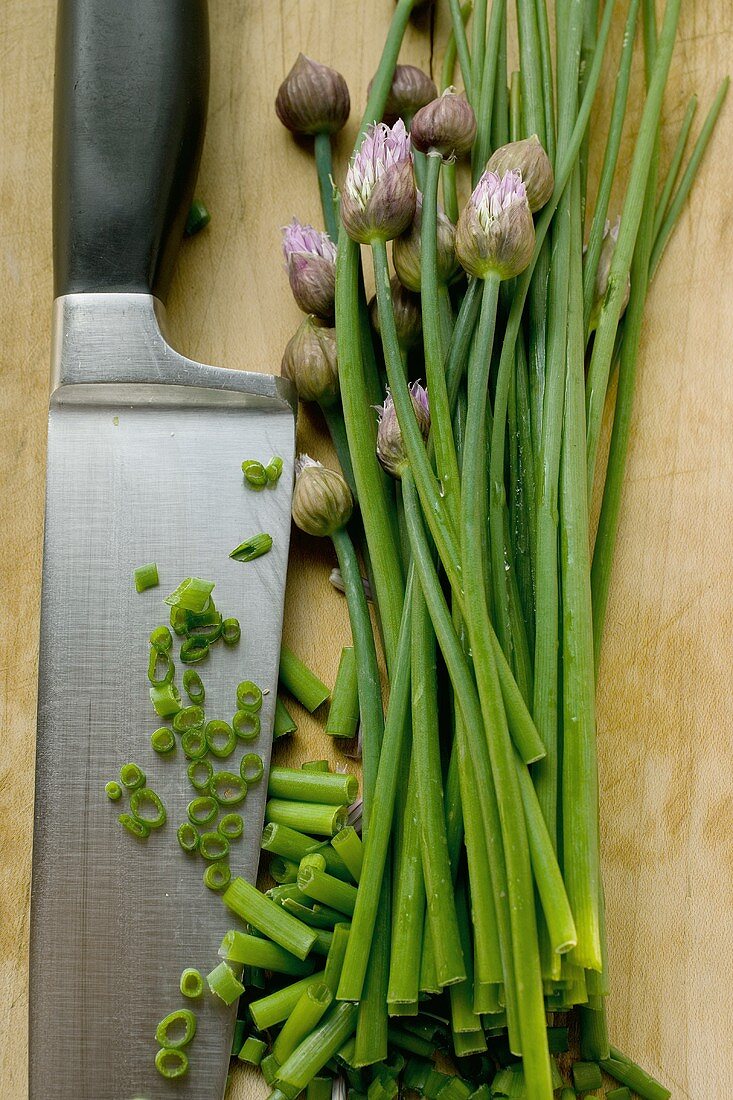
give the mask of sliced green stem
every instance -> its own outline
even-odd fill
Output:
[[[334,197],[334,189],[331,138],[331,134],[327,132],[320,132],[315,135],[314,142],[314,149],[320,196],[323,215],[327,231],[333,242],[338,242],[338,221]]]

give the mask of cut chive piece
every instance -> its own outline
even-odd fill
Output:
[[[166,625],[160,625],[151,632],[149,640],[151,645],[161,653],[166,653],[171,651],[173,643],[173,639],[170,631]]]
[[[140,787],[132,792],[130,799],[130,808],[134,817],[151,829],[156,829],[162,827],[168,818],[164,805],[156,792],[147,787]],[[152,807],[152,815],[150,808]]]
[[[247,753],[242,758],[240,762],[240,774],[243,780],[249,785],[253,785],[260,781],[264,773],[264,765],[260,756],[255,753]]]
[[[104,790],[107,796],[111,801],[118,801],[122,796],[123,791],[121,785],[115,781],[110,781],[106,783]]]
[[[172,607],[169,619],[170,625],[177,636],[182,637],[186,635],[188,631],[189,621],[189,613],[182,608]]]
[[[327,871],[335,876],[348,879],[348,874],[344,863],[327,841],[318,840],[284,824],[269,822],[262,831],[261,847],[265,850],[284,857],[298,863],[310,853],[317,852],[325,859]]]
[[[272,1053],[262,1058],[260,1065],[260,1069],[265,1082],[274,1089],[270,1094],[268,1100],[289,1100],[284,1095],[275,1085],[279,1064]]]
[[[242,463],[242,469],[245,480],[252,488],[259,489],[263,488],[268,482],[267,474],[264,466],[260,461],[248,459]]]
[[[203,833],[200,838],[199,851],[202,857],[209,862],[217,862],[226,859],[229,853],[230,846],[227,837],[217,830]]]
[[[256,1028],[260,1031],[268,1030],[287,1019],[302,993],[309,985],[324,981],[324,970],[313,975],[300,980],[250,1003],[249,1012]]]
[[[188,664],[193,664],[198,663],[207,658],[209,654],[209,641],[205,638],[194,635],[189,635],[183,642],[181,646],[179,655],[182,662]]]
[[[343,914],[325,907],[314,906],[312,909],[290,897],[284,897],[280,902],[283,908],[314,929],[330,931],[345,918]],[[309,901],[305,895],[301,895],[305,901]]]
[[[242,836],[244,828],[244,822],[242,816],[237,813],[226,813],[220,820],[217,827],[219,832],[229,840],[237,839]]]
[[[160,1048],[155,1057],[155,1066],[161,1076],[169,1080],[173,1080],[182,1077],[188,1071],[188,1058],[184,1051],[178,1049]]]
[[[273,730],[273,739],[293,733],[297,731],[297,724],[290,714],[282,700],[278,696],[276,703]]]
[[[284,825],[303,833],[327,836],[333,836],[348,823],[348,807],[326,804],[298,802],[290,800],[270,799],[266,805],[266,822]]]
[[[213,768],[210,762],[204,759],[192,759],[187,768],[187,773],[189,780],[194,788],[199,791],[209,793],[211,780],[213,776]]]
[[[147,674],[147,678],[152,685],[157,688],[162,687],[172,682],[174,677],[175,669],[174,663],[169,653],[161,651],[155,647],[151,645]]]
[[[309,897],[349,916],[353,915],[357,893],[357,888],[323,871],[318,870],[312,867],[304,866],[302,862],[297,881],[299,889]]]
[[[175,684],[170,683],[162,687],[150,687],[150,696],[151,702],[156,713],[160,717],[170,717],[178,713],[181,708],[181,696]]]
[[[274,972],[300,977],[312,973],[315,963],[309,958],[302,960],[280,946],[267,939],[233,930],[225,934],[219,949],[219,955],[229,962],[255,967]]]
[[[282,474],[283,466],[283,459],[279,456],[273,456],[265,468],[267,479],[270,484],[276,484]]]
[[[204,885],[209,889],[215,892],[220,891],[227,887],[231,879],[231,871],[227,863],[222,860],[218,860],[209,864],[205,870],[203,876]]]
[[[235,549],[230,552],[229,557],[240,562],[248,562],[254,560],[267,553],[272,548],[273,542],[272,537],[267,533],[259,533],[240,543]]]
[[[332,1006],[320,1023],[296,1048],[278,1072],[278,1085],[288,1098],[297,1096],[354,1032],[356,1028],[358,1009],[356,1004],[345,1002]]]
[[[167,1049],[180,1049],[190,1044],[196,1033],[196,1016],[190,1009],[178,1009],[163,1018],[156,1027],[155,1038],[160,1047]]]
[[[196,670],[188,669],[183,672],[183,687],[192,703],[199,706],[205,702],[205,689],[200,676]]]
[[[185,756],[191,760],[196,760],[201,758],[206,754],[208,747],[203,729],[200,728],[196,729],[190,729],[185,732],[180,740]]]
[[[231,1005],[239,998],[244,991],[244,987],[226,962],[222,962],[209,973],[206,978],[210,990],[226,1004]]]
[[[573,1084],[577,1092],[587,1092],[601,1087],[603,1082],[601,1070],[597,1063],[593,1062],[586,1062],[578,1061],[573,1064],[572,1068]]]
[[[211,214],[201,199],[194,197],[191,204],[187,217],[184,229],[184,237],[190,238],[198,233],[208,225],[211,219]]]
[[[123,786],[129,791],[133,791],[145,786],[146,781],[146,775],[136,763],[126,763],[120,769],[120,779]]]
[[[625,1086],[623,1086],[606,1092],[605,1096],[605,1100],[631,1100],[631,1095],[630,1090]]]
[[[296,1048],[314,1029],[332,1003],[334,994],[325,983],[318,983],[308,987],[300,997],[275,1041],[273,1047],[273,1054],[282,1066]]]
[[[268,1045],[263,1040],[259,1039],[254,1036],[249,1036],[245,1041],[239,1051],[238,1056],[239,1060],[259,1067]],[[330,1096],[330,1080],[329,1082],[329,1098]]]
[[[228,617],[223,620],[221,627],[221,636],[226,646],[233,646],[239,642],[241,635],[241,629],[239,621],[234,617]]]
[[[188,853],[192,853],[197,851],[200,843],[200,834],[194,825],[189,822],[185,822],[178,826],[177,835],[178,843],[183,850]]]
[[[207,610],[212,592],[215,587],[214,583],[206,581],[193,577],[188,577],[168,596],[163,601],[170,606],[193,612],[195,614],[200,614]]]
[[[338,773],[306,772],[302,770],[282,767],[271,767],[268,780],[268,795],[272,798],[301,802],[345,806],[351,805],[358,796],[359,789],[358,781],[354,775]]]
[[[147,839],[150,834],[150,828],[146,823],[141,821],[132,815],[127,813],[122,813],[118,818],[119,823],[132,835],[139,839]]]
[[[326,867],[326,861],[324,856],[319,852],[315,851],[305,855],[301,860],[299,867],[303,869],[311,869],[317,871],[325,871]]]
[[[151,746],[155,752],[161,755],[167,755],[175,749],[175,738],[171,729],[167,727],[160,727],[151,734],[150,740]]]
[[[273,857],[270,862],[268,870],[272,879],[278,884],[285,884],[296,883],[299,869],[297,864],[282,857]]]
[[[231,725],[223,720],[211,720],[206,724],[205,731],[206,743],[210,752],[218,758],[223,759],[231,755],[237,743],[236,735]]]
[[[282,645],[280,654],[279,673],[280,682],[287,691],[311,713],[318,709],[329,697],[329,690],[317,676],[286,646]]]
[[[201,996],[204,990],[204,981],[200,972],[195,968],[189,968],[184,969],[180,977],[179,986],[181,994],[190,999],[195,999]]]
[[[159,579],[157,565],[156,563],[149,563],[135,569],[134,574],[135,587],[137,592],[140,593],[148,589],[159,585]]]
[[[204,711],[202,707],[198,705],[192,705],[182,708],[175,716],[172,723],[174,731],[181,733],[185,733],[186,731],[199,729],[204,726],[205,716]]]
[[[188,804],[187,811],[190,823],[194,825],[205,825],[211,823],[217,815],[218,811],[218,805],[216,800],[210,796],[206,795],[195,798]]]
[[[343,923],[338,923],[334,925],[331,943],[326,960],[324,975],[324,982],[335,996],[342,970],[350,931],[350,925]]]
[[[328,1077],[314,1077],[309,1083],[307,1087],[305,1100],[331,1100],[333,1085],[332,1079]],[[351,1096],[353,1100],[359,1100],[352,1090]]]
[[[301,766],[301,771],[316,773],[330,773],[331,770],[329,761],[325,759],[317,760],[304,762]]]
[[[331,844],[337,854],[343,861],[355,882],[359,882],[363,861],[363,846],[360,836],[352,826],[346,826],[337,833],[331,840]]]
[[[219,771],[214,774],[211,780],[210,789],[213,796],[221,806],[232,806],[237,805],[243,801],[247,794],[247,785],[240,775],[227,771]]]
[[[263,694],[258,685],[251,681],[241,681],[237,687],[236,694],[237,708],[252,713],[259,713],[262,706]]]
[[[600,1065],[604,1071],[622,1084],[626,1086],[644,1100],[669,1100],[672,1094],[669,1090],[616,1048],[611,1046],[609,1059],[602,1059]]]
[[[238,710],[235,714],[232,720],[232,726],[236,736],[245,741],[250,741],[254,740],[259,736],[260,730],[260,718],[258,714],[245,710]]]
[[[241,878],[235,878],[223,896],[224,904],[244,921],[265,934],[276,943],[301,959],[305,958],[311,949],[317,937],[313,931]]]
[[[352,738],[356,736],[360,716],[355,651],[353,647],[343,647],[325,728],[325,733],[335,737]]]
[[[230,1053],[232,1057],[238,1054],[244,1042],[248,1026],[247,1021],[240,1019],[236,1019],[232,1040],[231,1051]]]

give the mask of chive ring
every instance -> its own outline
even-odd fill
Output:
[[[218,811],[218,804],[215,798],[207,795],[195,798],[188,804],[187,811],[190,822],[194,825],[205,825],[211,823],[217,815]]]
[[[133,763],[126,763],[120,769],[120,779],[123,786],[130,792],[145,786],[146,780],[145,774],[137,764]]]
[[[185,609],[177,607],[172,607],[169,619],[170,625],[177,636],[184,637],[188,634],[189,618],[189,613]]]
[[[151,686],[150,691],[150,696],[151,702],[157,715],[164,718],[173,716],[179,712],[181,708],[181,696],[176,686],[172,683],[167,684],[159,687]]]
[[[191,729],[184,733],[181,740],[181,743],[185,756],[190,759],[198,759],[202,757],[206,754],[208,746],[202,729]]]
[[[156,587],[159,583],[159,577],[156,563],[149,563],[135,569],[134,574],[134,579],[136,591],[140,593],[152,587]]]
[[[189,730],[199,729],[204,725],[205,717],[204,711],[202,707],[197,705],[192,705],[183,708],[176,714],[173,720],[173,728],[176,732],[183,733]]]
[[[156,792],[146,787],[136,789],[131,795],[130,806],[132,815],[151,829],[156,829],[162,827],[168,818],[164,805]],[[145,804],[154,808],[154,816],[145,816]]]
[[[181,974],[179,985],[180,991],[182,995],[190,999],[194,999],[200,997],[204,990],[204,981],[200,972],[194,968],[185,968]]]
[[[263,464],[256,460],[245,460],[242,464],[242,468],[245,480],[252,488],[261,489],[267,484],[268,480],[265,468]]]
[[[185,822],[178,826],[177,835],[178,843],[183,850],[188,853],[192,853],[198,850],[200,839],[199,833],[195,826],[189,822]]]
[[[204,859],[211,862],[223,860],[228,856],[230,848],[229,841],[224,835],[217,831],[211,831],[202,834],[200,839],[199,852]]]
[[[240,773],[245,782],[249,785],[259,782],[264,774],[264,765],[260,756],[255,753],[247,753],[242,758],[240,764]]]
[[[179,1009],[172,1012],[160,1021],[156,1027],[155,1038],[160,1047],[167,1049],[179,1050],[188,1045],[193,1039],[196,1033],[196,1017],[190,1009]],[[184,1034],[178,1034],[182,1025]]]
[[[199,705],[203,704],[205,697],[205,689],[201,678],[196,670],[192,669],[186,669],[183,674],[183,686],[189,698],[193,704]]]
[[[160,625],[151,632],[149,640],[152,647],[153,647],[161,653],[167,653],[172,649],[173,639],[170,631],[166,625]]]
[[[161,755],[165,755],[171,752],[175,749],[175,738],[172,731],[167,727],[160,727],[151,734],[150,740],[151,746],[155,752]]]
[[[114,781],[110,781],[106,783],[104,790],[107,796],[111,801],[116,801],[120,799],[122,795],[122,788],[118,782]]]
[[[229,840],[237,839],[242,836],[244,828],[244,821],[240,814],[232,812],[223,815],[218,824],[218,831]]]
[[[223,861],[218,861],[209,864],[205,870],[203,876],[203,880],[206,887],[213,891],[219,891],[225,888],[229,883],[231,879],[231,871],[227,863]]]
[[[157,1053],[155,1057],[155,1066],[161,1076],[169,1080],[173,1080],[183,1076],[188,1071],[188,1057],[181,1049],[161,1048]]]
[[[181,646],[179,655],[182,662],[189,664],[195,664],[205,659],[209,653],[209,642],[204,638],[193,635],[186,638]]]
[[[236,735],[244,741],[250,741],[255,739],[259,736],[260,730],[260,719],[258,714],[254,714],[249,711],[239,709],[232,719],[232,726]]]
[[[233,646],[239,642],[241,635],[241,629],[239,621],[235,617],[230,617],[223,620],[221,636],[226,646]]]
[[[237,686],[236,693],[237,706],[239,710],[243,710],[254,714],[260,711],[262,704],[263,694],[261,689],[253,682],[248,680],[242,682]]]
[[[279,456],[274,456],[268,463],[265,469],[267,479],[270,484],[275,484],[279,479],[282,473],[283,467],[283,459]]]
[[[119,823],[130,833],[138,839],[147,839],[150,834],[150,828],[148,824],[135,817],[132,814],[124,813],[118,816]]]
[[[187,771],[188,777],[193,787],[199,791],[208,793],[210,788],[210,784],[213,774],[213,768],[210,762],[204,759],[193,759],[189,765]]]
[[[213,796],[221,806],[234,806],[243,801],[247,793],[247,784],[241,776],[228,771],[215,772],[211,781],[211,791]]]
[[[230,724],[222,720],[211,720],[206,724],[205,731],[206,743],[210,752],[215,756],[221,759],[230,756],[236,746],[237,740],[236,735]]]
[[[161,651],[152,645],[150,649],[147,677],[150,683],[157,688],[162,687],[172,682],[175,671],[174,663],[169,653]],[[163,666],[159,672],[159,664]]]

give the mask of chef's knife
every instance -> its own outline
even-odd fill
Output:
[[[278,378],[199,365],[171,349],[163,334],[163,307],[195,180],[204,130],[208,82],[208,36],[206,0],[61,0],[58,8],[54,156],[54,250],[55,290],[41,629],[31,927],[29,1080],[31,1100],[53,1094],[58,1100],[219,1099],[224,1092],[235,1011],[208,994],[191,1006],[199,1021],[186,1075],[175,1082],[164,1081],[154,1068],[156,1023],[184,1004],[177,985],[183,968],[213,969],[221,936],[233,920],[202,880],[204,861],[184,854],[175,838],[193,792],[180,744],[171,760],[156,757],[149,736],[161,722],[151,710],[146,673],[150,630],[167,619],[163,597],[189,575],[214,581],[216,606],[242,623],[242,641],[230,650],[220,642],[199,670],[205,683],[207,717],[232,718],[236,683],[250,678],[265,690],[260,740],[246,746],[269,763],[289,535],[295,420],[292,390]],[[116,820],[123,805],[108,801],[103,788],[127,761],[138,762],[167,808],[167,825],[138,842]],[[232,843],[231,872],[255,879],[267,781],[263,778],[243,802],[244,838]],[[283,474],[277,486],[255,493],[242,482],[241,462],[282,457]],[[230,560],[227,553],[248,535],[264,531],[274,538],[270,553],[247,565]],[[162,585],[138,595],[132,579],[135,567],[155,560]],[[221,767],[236,769],[241,751]]]

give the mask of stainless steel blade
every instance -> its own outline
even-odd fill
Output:
[[[163,597],[189,574],[214,580],[216,607],[242,622],[242,641],[229,651],[221,642],[198,668],[206,687],[206,717],[232,718],[238,681],[251,678],[265,689],[260,738],[219,765],[227,770],[252,748],[269,764],[289,538],[295,426],[291,389],[279,379],[201,366],[173,352],[160,334],[152,299],[143,295],[74,295],[56,302],[55,379],[50,409],[40,659],[31,932],[30,1099],[53,1095],[60,1100],[155,1100],[173,1095],[198,1100],[218,1100],[224,1093],[234,1013],[207,993],[198,1003],[185,1002],[177,987],[183,967],[214,968],[221,936],[234,922],[219,898],[203,885],[204,860],[183,854],[175,837],[193,792],[179,744],[172,759],[156,757],[148,739],[160,722],[151,708],[146,675],[149,631],[167,618]],[[107,800],[103,787],[127,760],[138,762],[167,807],[168,823],[141,843],[116,821],[124,805]],[[154,1067],[156,1023],[168,1012],[188,1005],[199,1018],[187,1075],[174,1083],[161,1079]],[[263,778],[239,808],[245,819],[244,837],[231,847],[231,872],[255,879],[267,782]],[[247,457],[268,458],[279,453],[285,464],[278,487],[255,493],[244,486],[240,463]],[[227,554],[247,535],[263,530],[273,535],[272,551],[249,564],[232,561]],[[149,560],[158,563],[161,587],[136,594],[132,571]]]

